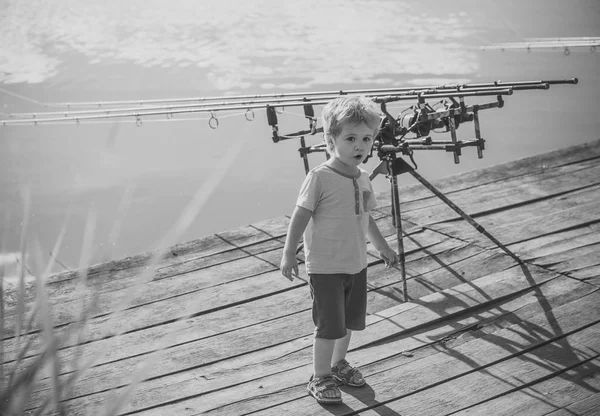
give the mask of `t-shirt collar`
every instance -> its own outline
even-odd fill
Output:
[[[342,176],[352,179],[357,179],[361,176],[362,172],[359,168],[359,170],[357,175],[353,176],[354,175],[349,175],[338,170],[328,165],[324,164],[325,167]]]

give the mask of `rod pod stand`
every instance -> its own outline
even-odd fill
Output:
[[[456,205],[440,191],[418,173],[403,158],[396,155],[396,152],[386,152],[382,161],[373,171],[370,176],[371,180],[381,173],[385,173],[390,182],[392,202],[392,220],[397,232],[397,238],[399,262],[399,268],[401,273],[403,297],[404,301],[408,302],[408,297],[405,262],[405,257],[398,185],[397,176],[403,173],[409,173],[443,202],[456,212],[466,221],[522,266],[523,261],[515,254],[486,230],[470,216]]]

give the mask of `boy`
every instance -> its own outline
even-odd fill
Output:
[[[296,251],[300,237],[304,234],[306,266],[313,302],[312,315],[316,327],[313,348],[313,373],[307,387],[309,393],[320,403],[338,403],[342,401],[341,393],[335,381],[352,386],[361,386],[366,383],[359,370],[351,366],[345,359],[351,336],[353,330],[365,329],[367,288],[366,275],[367,266],[366,237],[373,243],[388,267],[398,264],[398,255],[389,247],[369,212],[376,206],[373,190],[367,172],[358,167],[370,152],[380,121],[379,111],[372,101],[362,97],[342,97],[332,101],[324,107],[322,116],[325,142],[331,157],[324,163],[310,171],[304,180],[290,223],[280,268],[283,275],[291,280],[298,275]]]

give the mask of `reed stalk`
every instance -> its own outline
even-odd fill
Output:
[[[0,335],[3,343],[8,339],[15,339],[18,351],[12,361],[6,361],[4,348],[0,346],[0,356],[2,363],[0,377],[0,416],[33,415],[70,415],[69,405],[70,393],[81,377],[85,375],[123,334],[123,329],[112,335],[102,351],[84,359],[84,347],[94,340],[88,340],[87,330],[97,308],[98,292],[93,290],[90,295],[89,270],[93,257],[93,243],[97,216],[93,211],[88,214],[82,246],[82,252],[75,278],[77,298],[80,302],[78,318],[68,326],[61,325],[62,334],[58,335],[52,309],[53,302],[48,287],[53,268],[56,263],[61,264],[58,259],[68,222],[67,218],[50,254],[50,260],[44,264],[42,257],[43,249],[35,238],[28,232],[31,200],[29,192],[25,191],[23,195],[23,216],[17,288],[7,289],[4,285],[4,264],[0,265]],[[225,176],[243,147],[243,142],[238,142],[229,148],[220,165],[212,173],[198,190],[173,227],[163,238],[133,283],[126,289],[128,293],[102,324],[108,326],[116,320],[123,319],[132,300],[153,280],[156,269],[171,246],[178,243]],[[117,415],[125,411],[136,389],[147,377],[149,366],[165,351],[161,349],[152,353],[127,381],[118,380],[115,384],[115,397],[104,402],[104,407],[85,414]],[[125,213],[132,199],[133,188],[129,187],[122,198],[118,211],[119,218],[115,221],[109,235],[111,247],[117,240]],[[76,348],[68,367],[61,361],[61,349]],[[16,298],[12,314],[6,314],[5,299],[10,295]],[[26,263],[30,250],[37,266],[32,272]],[[8,319],[14,319],[15,334],[10,334],[6,331]],[[27,272],[35,278],[34,284],[27,283]],[[3,241],[0,247],[4,253],[7,243]],[[40,344],[34,352],[33,346],[37,340]],[[73,339],[77,339],[74,346],[68,343]],[[43,384],[49,384],[51,388],[43,388]],[[7,216],[5,224],[11,223]]]

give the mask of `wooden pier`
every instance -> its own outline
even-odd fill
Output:
[[[278,270],[289,217],[276,218],[172,247],[144,283],[138,281],[147,269],[150,253],[91,267],[85,288],[75,272],[52,276],[47,286],[57,334],[65,334],[76,325],[82,309],[81,294],[85,293],[94,313],[88,324],[85,345],[76,349],[77,336],[66,337],[58,354],[61,363],[59,381],[65,381],[90,357],[95,365],[84,372],[70,390],[60,393],[68,415],[95,415],[129,389],[133,390],[121,414],[160,415],[351,415],[510,415],[600,415],[600,140],[435,181],[435,185],[524,261],[520,266],[421,185],[402,187],[400,194],[406,248],[409,302],[403,302],[399,270],[387,270],[373,252],[369,266],[369,304],[366,330],[354,334],[347,359],[362,369],[368,384],[361,388],[343,388],[344,404],[323,406],[307,395],[305,386],[311,371],[312,320],[310,295],[305,280],[287,281]],[[52,393],[53,378],[50,365],[42,370],[27,407],[31,415]],[[374,217],[395,248],[395,231],[391,223],[389,194],[381,194]],[[4,339],[5,373],[13,367],[19,350],[8,318],[8,338]],[[33,363],[39,332],[20,338],[33,341],[33,350],[22,364]],[[6,293],[7,315],[15,314],[14,294]]]

